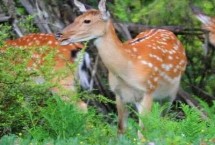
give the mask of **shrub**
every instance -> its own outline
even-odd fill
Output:
[[[41,140],[39,139],[51,138],[55,139],[56,138],[61,138],[63,139],[76,136],[76,135],[84,132],[87,119],[85,114],[81,112],[72,104],[67,102],[62,101],[59,97],[55,96],[53,99],[53,97],[46,101],[46,106],[44,107],[40,107],[40,113],[39,111],[40,118],[36,118],[36,119],[38,123],[34,126],[31,128],[29,128],[29,133],[36,139]]]
[[[208,107],[204,102],[205,108],[205,110],[208,110],[207,114],[211,117],[206,120],[202,119],[198,111],[194,108],[190,108],[189,106],[185,105],[183,105],[183,103],[181,108],[185,114],[185,118],[181,120],[174,120],[175,116],[162,118],[158,115],[162,109],[158,104],[155,105],[153,110],[152,115],[149,115],[142,118],[142,120],[145,126],[145,128],[143,132],[146,136],[146,141],[149,142],[153,142],[156,144],[164,145],[165,144],[176,144],[180,145],[189,144],[195,144],[204,143],[209,144],[213,143],[215,130],[211,128],[214,128],[215,122],[211,119],[215,117],[214,113],[211,113],[214,107]]]
[[[31,115],[38,115],[39,108],[46,105],[46,102],[48,98],[52,97],[50,90],[52,87],[57,86],[57,82],[53,82],[53,78],[61,78],[70,72],[72,76],[72,71],[65,70],[65,72],[60,72],[53,70],[54,60],[55,50],[47,47],[41,48],[27,48],[29,49],[11,47],[7,47],[7,49],[3,48],[0,54],[0,111],[0,136],[5,134],[12,133],[17,134],[25,130],[33,125]],[[37,63],[37,68],[35,69],[28,70],[27,66],[32,55],[32,54],[36,52],[42,54],[47,54],[44,58],[44,63],[42,64]],[[36,83],[35,79],[41,78],[41,75],[45,81],[42,83]],[[31,110],[29,111],[26,106],[30,106]],[[46,53],[48,50],[48,54]]]

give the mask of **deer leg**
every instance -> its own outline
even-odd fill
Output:
[[[119,96],[116,97],[116,102],[118,114],[118,133],[119,135],[124,133],[125,132],[126,124],[127,124],[128,112],[125,104],[124,104]]]
[[[118,79],[110,72],[109,73],[109,83],[111,90],[115,93],[116,97],[116,103],[118,115],[118,134],[123,134],[125,131],[126,126],[127,122],[128,112],[126,106],[126,105],[123,101],[121,97],[122,96],[121,85]]]
[[[140,114],[139,118],[139,122],[140,130],[138,130],[138,138],[141,139],[143,138],[143,136],[141,132],[141,130],[145,129],[144,128],[144,125],[141,119],[141,116],[143,116],[150,112],[152,107],[152,103],[153,99],[151,95],[148,94],[144,96],[144,97],[140,102],[136,103],[136,106],[138,110],[139,116]]]
[[[165,108],[164,109],[163,111],[162,109],[161,116],[164,117],[168,113],[171,107],[171,106],[177,95],[178,89],[180,84],[178,83],[179,84],[176,83],[173,88],[174,88],[167,98],[160,101],[160,105]]]

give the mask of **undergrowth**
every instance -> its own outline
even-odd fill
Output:
[[[82,144],[105,145],[111,145],[115,144],[120,145],[152,144],[161,145],[174,145],[197,144],[215,144],[215,133],[214,126],[215,128],[214,114],[215,104],[211,107],[206,106],[205,110],[210,118],[206,119],[202,119],[198,112],[193,108],[186,105],[182,105],[182,109],[186,117],[180,120],[175,119],[174,114],[167,117],[160,117],[160,113],[162,109],[158,104],[154,104],[152,113],[151,114],[141,118],[144,123],[145,128],[142,132],[145,138],[142,141],[138,140],[136,133],[139,125],[133,119],[129,119],[127,133],[123,136],[117,136],[116,131],[116,124],[109,124],[104,121],[103,117],[95,113],[95,110],[91,108],[88,113],[84,113],[79,110],[71,103],[62,101],[61,99],[56,96],[49,99],[45,107],[41,107],[39,111],[39,119],[33,115],[33,121],[37,120],[35,125],[26,129],[27,132],[23,133],[7,135],[1,138],[0,144],[8,145],[19,144],[23,145],[30,144],[46,144],[67,145]]]

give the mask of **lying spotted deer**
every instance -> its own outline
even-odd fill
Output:
[[[122,43],[117,36],[109,13],[106,9],[105,0],[101,0],[98,6],[99,10],[91,9],[93,10],[86,10],[85,6],[81,2],[74,0],[75,5],[84,13],[80,16],[76,18],[74,22],[68,26],[60,33],[56,35],[61,42],[62,45],[67,45],[71,43],[86,41],[93,39],[102,60],[109,72],[109,83],[111,90],[116,94],[116,102],[118,113],[118,133],[121,134],[125,132],[126,122],[128,113],[126,107],[126,103],[135,103],[140,115],[144,115],[151,111],[153,100],[166,100],[170,103],[175,99],[179,86],[181,77],[185,69],[187,62],[184,48],[181,43],[173,33],[169,31],[160,29],[153,29],[142,32],[134,39]],[[137,132],[140,140],[143,136],[141,130]],[[140,127],[143,128],[143,123],[139,120]]]
[[[62,46],[60,45],[59,41],[56,40],[54,35],[52,34],[48,34],[38,33],[40,34],[33,33],[35,34],[30,34],[22,37],[15,40],[10,40],[6,41],[5,46],[8,47],[15,47],[29,49],[44,47],[46,46],[51,48],[52,49],[57,49],[57,52],[54,59],[53,60],[55,61],[53,69],[56,70],[60,70],[66,68],[66,67],[69,63],[73,63],[76,58],[77,57],[70,55],[73,53],[77,51],[78,49],[83,48],[83,45],[79,43],[74,43]],[[29,61],[27,68],[30,69],[38,69],[38,67],[44,63],[44,58],[47,54],[40,54],[35,52],[32,56],[32,57]],[[68,74],[66,77],[59,81],[60,86],[64,89],[69,90],[74,90],[74,77],[72,74]],[[87,110],[87,105],[82,101],[78,101],[78,105],[81,109],[85,111]],[[40,78],[40,77],[35,80],[38,82],[40,82],[44,80]],[[51,89],[58,94],[59,90],[55,88]]]
[[[198,8],[194,7],[192,7],[192,10],[197,19],[201,21],[202,25],[202,29],[206,30],[207,31],[208,31],[209,42],[214,46],[215,46],[215,18],[213,17],[208,16],[202,12]]]

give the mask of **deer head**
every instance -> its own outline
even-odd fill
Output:
[[[79,8],[81,12],[85,12],[80,16],[75,19],[74,23],[66,27],[62,32],[57,34],[57,36],[62,43],[62,45],[65,45],[70,43],[75,42],[87,41],[92,39],[97,38],[103,35],[107,31],[107,27],[105,27],[108,22],[110,18],[110,14],[109,13],[106,9],[105,4],[105,0],[101,0],[98,6],[99,10],[99,11],[94,9],[90,10],[87,11],[84,5],[80,2],[76,0],[74,0],[75,5]],[[96,27],[96,31],[95,29]]]

